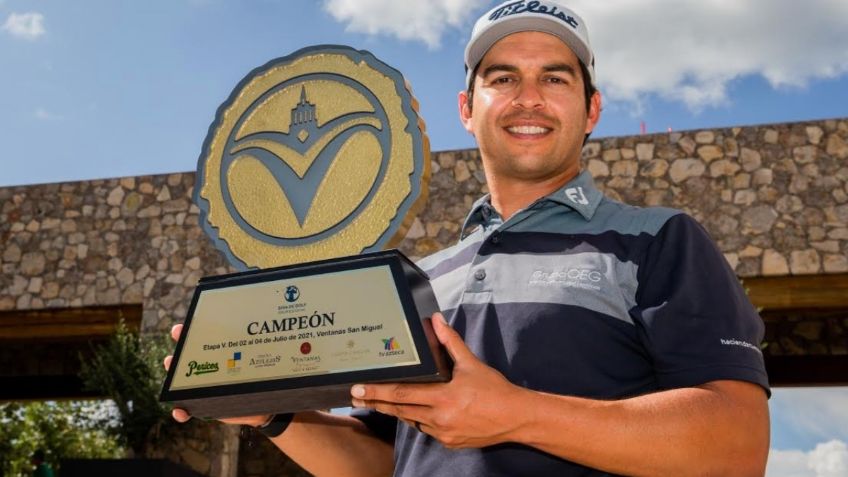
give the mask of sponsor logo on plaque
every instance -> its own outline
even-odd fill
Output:
[[[400,242],[425,200],[429,173],[429,146],[422,121],[417,116],[417,104],[400,74],[367,52],[340,46],[310,47],[255,69],[236,88],[220,109],[208,133],[198,165],[195,201],[201,210],[201,222],[206,232],[236,268],[263,268],[376,251]],[[284,297],[289,304],[297,300],[298,290],[287,289]]]
[[[227,360],[227,367],[230,369],[238,368],[237,367],[238,364],[241,359],[241,352],[234,352],[232,358]]]
[[[292,285],[286,288],[285,295],[285,300],[290,303],[297,301],[300,295],[299,289],[296,286]]]
[[[214,362],[198,362],[193,360],[188,363],[188,372],[186,373],[186,377],[218,372],[219,370],[218,363]]]
[[[305,342],[301,344],[300,349],[301,354],[307,355],[311,353],[312,348],[310,343],[309,342]]]
[[[282,358],[280,355],[276,354],[267,353],[263,353],[250,359],[248,365],[254,368],[265,368],[274,367],[279,364]]]
[[[382,339],[384,351],[379,352],[379,356],[382,357],[393,356],[405,354],[405,352],[400,346],[399,342],[393,337],[391,337],[386,339]]]

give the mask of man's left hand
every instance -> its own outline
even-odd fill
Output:
[[[449,448],[478,448],[508,441],[508,436],[518,425],[515,415],[510,411],[525,391],[509,382],[502,374],[480,361],[465,344],[462,339],[445,321],[441,313],[435,313],[432,320],[434,332],[454,361],[452,381],[445,383],[421,384],[382,384],[356,385],[351,389],[353,406],[372,408],[382,413],[394,416],[430,435]]]

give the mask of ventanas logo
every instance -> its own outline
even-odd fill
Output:
[[[405,354],[405,351],[401,349],[400,345],[393,336],[386,339],[382,339],[384,351],[379,352],[380,357],[399,355]]]
[[[188,363],[189,370],[186,374],[186,378],[193,375],[199,375],[217,372],[219,371],[219,367],[217,362],[205,362],[199,363],[196,361],[192,361]]]

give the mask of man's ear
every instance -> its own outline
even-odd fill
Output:
[[[600,119],[602,107],[602,98],[599,91],[595,91],[595,92],[590,99],[590,104],[587,118],[585,134],[590,134]]]
[[[459,91],[458,97],[459,117],[465,129],[473,135],[473,127],[472,110],[467,91]]]

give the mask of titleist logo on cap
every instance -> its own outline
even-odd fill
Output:
[[[533,1],[527,2],[520,0],[502,6],[493,11],[489,17],[489,21],[494,21],[507,16],[523,13],[535,13],[551,15],[570,25],[574,28],[578,28],[578,22],[571,16],[559,11],[557,6],[548,6],[539,1]]]

